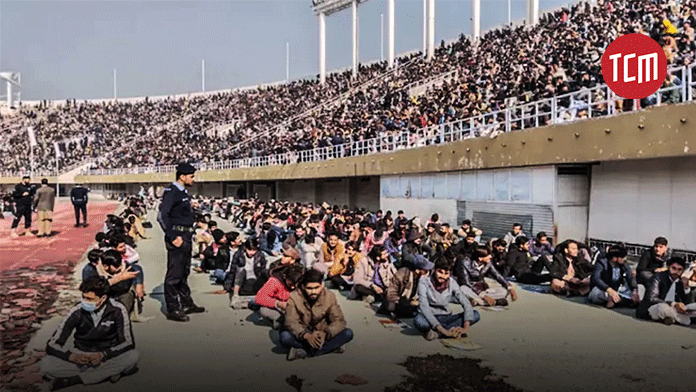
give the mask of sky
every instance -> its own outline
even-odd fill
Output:
[[[155,96],[201,92],[201,59],[205,59],[205,86],[207,91],[261,84],[285,79],[286,42],[290,45],[290,79],[314,77],[318,74],[318,21],[311,8],[311,0],[139,1],[78,1],[0,0],[0,71],[21,71],[22,100],[112,98],[115,68],[118,97]],[[362,63],[381,59],[381,14],[384,14],[384,54],[386,58],[387,0],[371,0],[359,6],[359,58]],[[423,7],[421,0],[395,0],[396,54],[422,48]],[[352,62],[351,41],[351,13],[349,9],[326,18],[327,71],[350,66]],[[436,44],[471,32],[471,0],[436,0]],[[507,23],[508,0],[482,0],[482,30]],[[512,20],[522,20],[526,12],[526,0],[511,0]],[[568,4],[569,0],[540,0],[541,12]]]

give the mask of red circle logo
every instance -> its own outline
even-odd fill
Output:
[[[621,36],[613,41],[607,48],[601,60],[602,73],[605,82],[612,91],[619,96],[628,99],[641,99],[650,96],[660,88],[666,78],[667,70],[667,58],[661,46],[653,39],[644,35],[635,33]]]

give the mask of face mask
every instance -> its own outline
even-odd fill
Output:
[[[81,305],[82,309],[88,312],[94,312],[96,309],[96,303],[84,300],[83,298],[81,301]]]

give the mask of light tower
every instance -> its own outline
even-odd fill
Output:
[[[319,19],[319,64],[320,82],[324,84],[326,76],[326,35],[325,18],[335,13],[339,12],[348,8],[352,8],[352,54],[353,60],[352,64],[353,72],[353,76],[357,75],[357,71],[359,59],[358,52],[358,5],[369,0],[313,0],[313,10]]]
[[[21,101],[21,76],[19,72],[0,72],[0,83],[5,82],[6,86],[6,94],[0,96],[0,100],[5,99],[9,108],[14,107],[14,103]],[[2,88],[0,85],[0,92]]]

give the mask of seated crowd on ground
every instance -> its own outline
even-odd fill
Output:
[[[653,246],[642,254],[635,270],[626,262],[627,250],[621,244],[598,250],[571,239],[555,245],[543,231],[530,240],[521,225],[515,222],[506,236],[479,243],[486,233],[467,220],[454,228],[433,214],[428,221],[406,216],[403,211],[382,213],[336,206],[256,200],[238,201],[199,199],[192,204],[198,216],[193,249],[194,271],[210,274],[211,283],[223,285],[233,309],[251,309],[278,331],[280,345],[288,349],[288,361],[340,351],[354,338],[335,295],[340,293],[350,300],[367,302],[376,313],[394,319],[413,319],[413,326],[427,339],[465,337],[481,317],[476,307],[506,307],[519,298],[513,283],[546,287],[550,293],[567,296],[587,296],[587,302],[609,308],[624,306],[636,308],[636,318],[688,325],[695,314],[696,274],[683,258],[670,256],[667,239],[658,236]],[[141,197],[126,198],[124,213],[109,216],[102,231],[96,235],[97,246],[88,253],[89,262],[82,272],[83,305],[74,308],[49,343],[49,358],[43,365],[58,387],[80,382],[91,383],[133,372],[138,357],[131,343],[130,321],[136,321],[142,307],[144,279],[130,217],[145,225],[146,208]],[[108,333],[91,330],[99,318],[120,323],[118,339],[113,336],[115,326]],[[62,346],[74,327],[79,351],[68,351]],[[224,232],[212,218],[214,214],[240,230]],[[460,304],[462,311],[454,314],[448,304]],[[79,365],[92,364],[89,372],[75,370]],[[110,344],[123,348],[113,352],[101,346]],[[119,361],[106,361],[117,356]]]
[[[507,26],[486,32],[476,45],[463,35],[452,43],[437,48],[433,59],[425,62],[418,53],[399,58],[396,74],[387,72],[386,62],[360,66],[357,78],[351,78],[351,71],[329,74],[325,86],[315,79],[283,83],[275,86],[173,99],[91,103],[72,100],[60,105],[43,104],[32,107],[20,107],[15,115],[3,118],[0,127],[0,162],[4,170],[15,172],[28,168],[29,145],[25,134],[19,131],[31,125],[36,130],[38,145],[33,151],[39,168],[55,169],[55,142],[60,148],[60,168],[67,168],[86,159],[94,160],[94,168],[120,168],[174,164],[182,154],[200,163],[301,151],[321,147],[345,145],[347,155],[356,154],[348,148],[352,142],[378,137],[394,137],[407,130],[412,138],[423,137],[426,144],[438,138],[437,132],[430,137],[428,127],[467,118],[595,87],[603,82],[599,61],[603,49],[615,38],[626,33],[641,33],[651,36],[664,48],[670,66],[692,65],[695,56],[694,25],[696,18],[696,0],[657,2],[649,0],[599,0],[596,4],[580,3],[542,15],[537,26]],[[560,122],[608,113],[604,92],[591,93],[592,105],[585,96],[559,98],[558,108],[563,110],[555,119]],[[511,130],[536,126],[534,114],[542,114],[539,125],[551,124],[550,105],[542,103],[538,109],[531,105],[515,115]],[[410,83],[456,70],[456,77],[417,96],[411,96],[407,87]],[[486,126],[481,135],[504,130],[504,121],[491,115],[486,120],[474,119],[477,126]],[[662,103],[681,102],[682,89],[675,89],[661,94]],[[686,81],[685,75],[669,74],[662,87],[682,86]],[[634,109],[634,100],[618,100],[615,107],[618,112]],[[641,108],[657,104],[657,93],[640,101]],[[326,105],[343,94],[348,98]],[[369,88],[358,88],[368,82]],[[230,122],[234,125],[217,127]]]

